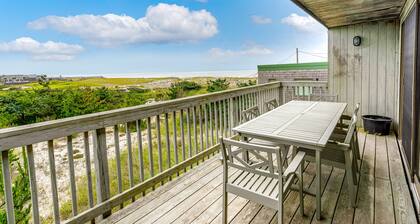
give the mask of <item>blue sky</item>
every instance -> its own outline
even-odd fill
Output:
[[[0,74],[33,73],[44,73],[54,75],[117,74],[136,73],[156,73],[237,70],[255,70],[257,64],[283,63],[294,62],[294,48],[299,47],[301,51],[311,53],[316,56],[301,53],[301,61],[325,61],[327,54],[327,30],[288,0],[183,0],[175,1],[125,0],[87,1],[83,0],[61,1],[1,1],[0,26]]]

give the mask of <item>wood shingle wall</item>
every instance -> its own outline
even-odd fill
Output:
[[[340,101],[349,103],[348,114],[352,111],[356,103],[361,103],[361,114],[373,114],[384,115],[393,118],[394,123],[398,124],[399,80],[399,23],[396,19],[390,21],[372,22],[329,29],[329,89],[332,94],[337,94]],[[360,47],[353,46],[353,36],[362,36],[362,43]]]

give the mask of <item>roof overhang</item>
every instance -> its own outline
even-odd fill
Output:
[[[400,18],[399,17],[406,0],[291,0],[297,5],[329,29],[330,28],[373,21],[387,20]]]

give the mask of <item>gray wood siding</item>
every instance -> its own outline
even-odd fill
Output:
[[[337,94],[339,101],[348,103],[347,114],[352,112],[356,103],[361,103],[361,114],[376,114],[388,116],[394,119],[394,123],[398,124],[399,92],[399,30],[400,25],[397,20],[374,22],[346,26],[329,29],[329,89],[332,94]],[[362,36],[362,45],[358,47],[353,46],[352,40],[354,36]]]

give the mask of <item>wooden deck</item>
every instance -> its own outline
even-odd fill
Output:
[[[322,173],[322,221],[317,221],[314,216],[315,212],[315,197],[305,195],[305,216],[301,217],[298,211],[299,202],[297,192],[291,192],[287,197],[285,203],[285,223],[417,223],[408,187],[406,183],[399,151],[395,136],[379,136],[359,134],[362,155],[360,182],[358,190],[358,200],[356,209],[349,207],[349,198],[344,170],[323,166]],[[219,156],[215,156],[176,180],[172,181],[109,217],[103,223],[221,223],[222,198],[222,166],[219,160]],[[231,223],[276,223],[276,211],[244,199],[230,195],[229,200],[229,219]],[[315,165],[311,163],[306,166],[304,177],[304,185],[314,191]]]

